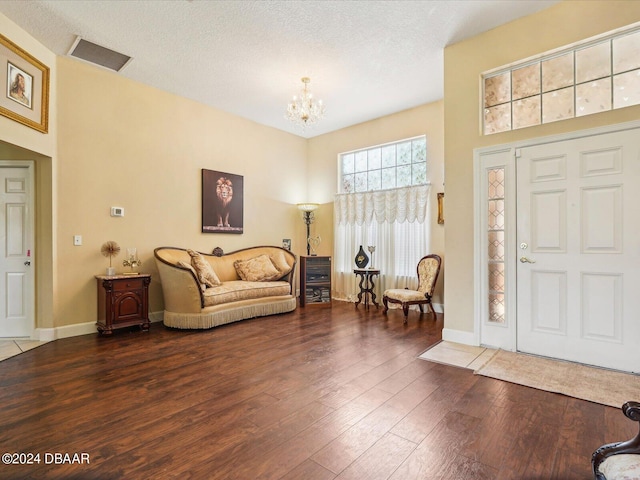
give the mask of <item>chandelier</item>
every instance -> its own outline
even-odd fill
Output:
[[[294,95],[292,101],[288,104],[286,112],[286,117],[297,125],[303,128],[315,124],[319,119],[323,118],[325,110],[322,100],[316,100],[308,89],[310,78],[304,76],[301,80],[304,85],[303,89],[300,95]]]

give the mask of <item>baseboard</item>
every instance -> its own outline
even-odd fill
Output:
[[[479,342],[474,332],[469,332],[444,328],[443,327],[442,334],[442,340],[461,344],[475,346],[479,346]]]
[[[84,322],[86,323],[75,324],[52,328],[36,328],[31,338],[32,340],[47,341],[77,336],[97,333],[95,322]],[[150,322],[153,323],[162,322],[163,318],[163,311],[158,312],[151,312],[149,315]]]

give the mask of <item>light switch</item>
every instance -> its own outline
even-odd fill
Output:
[[[111,207],[111,216],[114,217],[123,217],[124,215],[124,208],[122,207]]]
[[[82,244],[82,235],[74,235],[73,240],[74,246],[81,246]]]

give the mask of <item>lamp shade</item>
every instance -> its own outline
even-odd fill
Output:
[[[319,207],[319,204],[313,203],[299,203],[301,204],[297,204],[298,209],[304,212],[311,212],[315,210]]]

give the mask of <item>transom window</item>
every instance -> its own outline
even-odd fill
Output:
[[[420,136],[400,141],[340,154],[340,162],[341,182],[340,193],[350,193],[371,191],[427,184],[427,169],[426,136]]]
[[[580,45],[497,71],[483,75],[483,133],[487,135],[601,112],[640,104],[640,29],[635,29],[584,42]]]

